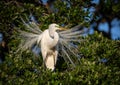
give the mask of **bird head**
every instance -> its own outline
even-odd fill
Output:
[[[57,24],[53,23],[54,24],[50,24],[49,27],[49,32],[51,37],[54,38],[54,32],[64,30],[66,29],[61,27]]]
[[[54,31],[59,30],[64,30],[66,29],[61,27],[57,24],[54,23],[49,25],[49,29],[56,30]]]

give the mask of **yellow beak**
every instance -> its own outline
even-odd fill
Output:
[[[59,30],[66,30],[68,29],[64,28],[60,27]]]

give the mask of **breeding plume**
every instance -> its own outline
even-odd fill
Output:
[[[50,24],[46,30],[42,31],[40,29],[36,23],[34,22],[27,23],[23,20],[22,20],[25,26],[25,29],[28,31],[24,31],[20,30],[19,33],[20,31],[20,36],[22,36],[22,41],[19,48],[22,51],[24,51],[28,49],[32,49],[34,45],[35,46],[36,45],[40,47],[43,60],[44,64],[45,64],[46,68],[51,69],[53,71],[55,69],[56,63],[58,59],[58,55],[59,57],[63,57],[65,61],[68,65],[72,65],[75,66],[77,62],[78,60],[79,62],[80,57],[79,52],[79,48],[78,46],[81,41],[80,37],[82,36],[80,35],[84,33],[84,31],[80,29],[83,28],[79,25],[74,27],[70,29],[66,29],[62,28],[58,25],[54,23],[55,24]]]

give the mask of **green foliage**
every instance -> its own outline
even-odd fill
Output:
[[[34,55],[29,52],[25,53],[24,53],[21,55],[17,55],[14,53],[10,53],[10,54],[6,56],[6,60],[4,63],[0,64],[1,65],[0,67],[1,83],[12,84],[18,85],[25,84],[33,85],[40,84],[53,84],[57,85],[62,84],[66,85],[81,84],[85,84],[91,85],[95,84],[95,85],[99,84],[106,85],[110,84],[111,85],[119,85],[120,77],[119,63],[120,57],[119,51],[120,49],[118,45],[120,45],[120,43],[119,41],[115,41],[109,40],[105,38],[101,35],[97,33],[96,33],[93,35],[88,36],[84,42],[81,42],[80,47],[80,51],[84,56],[80,59],[81,63],[76,68],[71,70],[70,68],[64,69],[64,67],[62,67],[60,68],[65,70],[61,71],[52,72],[43,68],[41,59],[40,59],[37,57],[31,57]],[[100,62],[100,58],[101,59],[104,58],[108,59],[108,61],[106,63]]]
[[[82,53],[88,57],[88,58],[99,61],[103,58],[109,59],[108,60],[108,64],[111,64],[115,66],[119,66],[119,61],[120,51],[119,53],[120,48],[120,46],[119,48],[120,42],[118,41],[113,41],[103,37],[102,34],[95,33],[93,37],[93,35],[90,35],[91,38],[85,38],[88,40],[84,43],[80,45],[84,45],[86,47],[81,48],[83,47],[80,48]],[[93,56],[93,58],[89,58],[92,56]],[[87,55],[86,53],[87,51]]]
[[[19,2],[15,0],[7,2],[3,1],[0,1],[0,10],[1,8],[0,17],[1,21],[0,22],[1,25],[0,30],[1,32],[5,33],[6,39],[9,39],[8,44],[9,51],[10,52],[6,53],[5,60],[4,62],[0,64],[0,85],[22,85],[20,84],[27,85],[60,85],[58,84],[65,85],[74,85],[78,84],[85,85],[119,85],[120,77],[120,67],[119,69],[120,61],[120,41],[116,41],[110,40],[102,36],[102,34],[98,34],[96,31],[94,35],[90,35],[85,38],[83,42],[79,45],[80,47],[81,58],[80,59],[80,65],[76,66],[76,68],[72,69],[70,68],[72,67],[67,67],[66,63],[64,61],[60,68],[58,67],[56,71],[57,72],[52,72],[49,70],[45,69],[43,65],[42,64],[42,57],[40,56],[36,56],[30,52],[28,51],[21,53],[15,53],[18,48],[19,40],[17,36],[17,28],[13,29],[12,24],[14,24],[22,29],[23,29],[21,23],[20,16],[22,16],[25,20],[25,16],[29,15],[31,13],[36,16],[37,19],[40,24],[40,28],[43,30],[47,28],[48,24],[55,22],[55,23],[68,25],[68,27],[76,25],[81,23],[84,22],[84,16],[87,16],[87,12],[82,11],[82,7],[90,3],[87,0],[86,2],[82,0],[71,0],[70,5],[71,3],[71,7],[66,7],[67,3],[65,2],[61,2],[61,0],[57,0],[54,4],[54,5],[58,11],[59,12],[52,13],[48,13],[48,10],[44,7],[40,5],[41,6],[36,6],[35,4],[31,3],[26,3],[27,1],[25,3]],[[107,62],[100,61],[103,59],[107,59]],[[89,23],[85,23],[85,26],[89,26]],[[12,29],[11,33],[9,31]]]

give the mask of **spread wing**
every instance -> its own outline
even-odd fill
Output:
[[[39,28],[38,26],[34,21],[32,22],[27,23],[21,18],[22,21],[25,27],[25,29],[26,31],[19,30],[18,32],[20,33],[19,36],[20,34],[21,42],[19,46],[19,49],[18,50],[24,51],[28,49],[32,49],[33,46],[38,45],[39,45],[42,37],[42,32]]]
[[[65,61],[69,64],[70,63],[75,67],[77,63],[78,65],[80,58],[79,45],[82,40],[81,37],[82,36],[84,35],[81,35],[85,33],[85,31],[81,25],[78,25],[68,30],[59,32],[60,39],[59,42],[61,53],[62,54],[58,54],[63,57]]]

